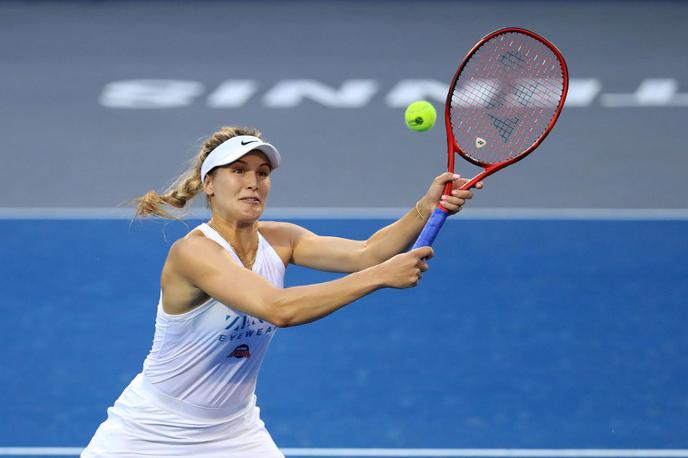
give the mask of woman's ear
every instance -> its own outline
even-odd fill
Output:
[[[207,175],[203,184],[203,191],[209,196],[210,196],[214,195],[213,186],[213,178],[211,175]]]

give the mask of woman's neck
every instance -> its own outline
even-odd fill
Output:
[[[255,260],[258,248],[258,221],[248,224],[244,224],[222,219],[213,215],[207,224],[220,234],[229,244],[247,268],[251,268]]]

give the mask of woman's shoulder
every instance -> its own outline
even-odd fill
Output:
[[[173,260],[184,259],[190,257],[196,257],[205,253],[209,250],[222,250],[222,248],[214,241],[205,236],[205,235],[200,229],[196,228],[188,233],[183,237],[176,240],[170,247],[168,256],[168,260]]]
[[[294,242],[298,237],[299,232],[304,229],[299,226],[292,223],[272,221],[260,221],[258,227],[261,234],[277,253],[286,265],[291,261]]]
[[[275,237],[289,237],[293,232],[298,230],[301,227],[292,223],[276,221],[259,221],[258,225],[259,231],[267,238],[268,234]]]

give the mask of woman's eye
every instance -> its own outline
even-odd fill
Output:
[[[243,169],[237,168],[233,168],[232,171],[232,173],[239,174],[243,173]]]
[[[259,170],[258,174],[263,177],[267,177],[269,176],[269,172],[264,170],[260,171]]]

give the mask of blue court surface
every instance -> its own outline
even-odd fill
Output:
[[[475,449],[688,449],[688,261],[688,221],[518,220],[462,220],[459,216],[446,224],[435,246],[437,254],[418,289],[380,291],[320,321],[277,332],[258,383],[258,399],[266,425],[280,447],[311,450],[316,448]],[[152,342],[160,269],[170,244],[189,229],[179,222],[108,220],[9,220],[0,221],[3,237],[0,247],[2,286],[0,401],[0,451],[6,455],[33,447],[82,448],[105,417],[107,409],[140,368]],[[300,220],[296,222],[322,234],[364,238],[390,221],[376,220]],[[335,276],[291,266],[287,271],[288,285],[318,282]],[[422,456],[397,454],[364,456]]]

